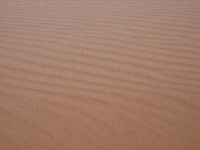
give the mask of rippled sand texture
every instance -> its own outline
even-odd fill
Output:
[[[166,0],[45,0],[0,0],[0,150],[7,150],[200,150],[200,14],[200,0]]]

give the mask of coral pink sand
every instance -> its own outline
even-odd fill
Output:
[[[0,0],[0,150],[7,150],[200,150],[200,0],[194,0],[60,0]]]

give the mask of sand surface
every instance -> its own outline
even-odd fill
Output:
[[[0,150],[200,150],[200,0],[0,0]]]

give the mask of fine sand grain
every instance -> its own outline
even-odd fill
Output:
[[[0,150],[200,150],[200,0],[0,0]]]

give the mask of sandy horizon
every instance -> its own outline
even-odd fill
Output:
[[[200,9],[200,0],[171,0],[165,1],[159,0],[35,0],[0,0],[0,150],[200,150],[200,144]]]

